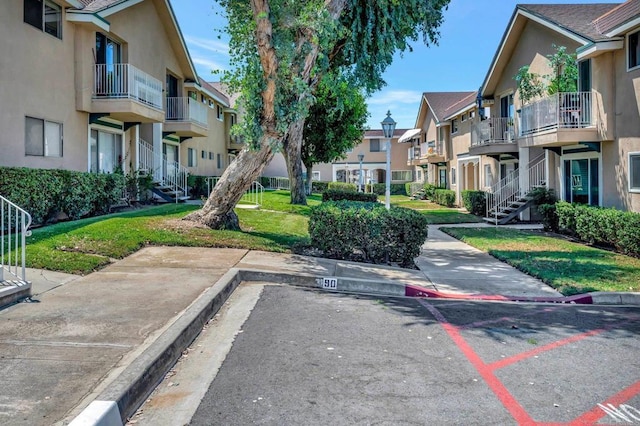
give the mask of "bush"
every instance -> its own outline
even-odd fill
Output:
[[[189,193],[192,199],[199,199],[204,196],[207,197],[210,195],[207,192],[207,184],[206,177],[197,175],[189,175],[188,178],[187,184],[189,188]]]
[[[439,188],[434,185],[426,183],[427,184],[424,184],[425,197],[430,200],[434,201],[435,191]]]
[[[329,190],[333,189],[337,190],[353,192],[357,192],[357,186],[356,184],[340,182],[329,182],[328,184],[328,188]]]
[[[369,193],[362,193],[346,191],[331,189],[329,189],[322,193],[322,202],[346,200],[350,201],[373,202],[377,202],[377,195]]]
[[[486,213],[486,193],[483,191],[463,190],[461,194],[462,200],[465,208],[471,213],[478,216],[484,216]]]
[[[266,177],[263,176],[259,177],[259,182],[263,187],[268,188],[269,188],[270,184],[270,180],[269,177]]]
[[[322,193],[328,190],[329,182],[313,181],[312,182],[312,193]]]
[[[386,183],[377,183],[375,184],[367,184],[365,187],[367,192],[372,192],[378,195],[385,195],[386,189]],[[393,182],[390,186],[390,195],[409,195],[405,187],[405,184],[397,184],[399,183],[393,184]]]
[[[448,207],[453,207],[455,204],[455,191],[451,190],[443,189],[436,189],[432,200],[436,203]]]
[[[534,203],[538,206],[544,204],[554,204],[558,201],[553,189],[548,189],[544,187],[536,187],[530,191],[527,195],[533,199]]]
[[[556,204],[556,212],[558,219],[558,229],[562,232],[573,234],[575,233],[576,226],[575,219],[575,206],[567,202],[561,201]]]
[[[111,207],[120,200],[126,181],[124,176],[120,173],[108,174],[100,174],[63,170],[51,170],[20,168],[0,168],[0,194],[31,214],[34,225],[45,224],[61,212],[74,219],[89,215],[99,214],[108,212]]]
[[[541,204],[538,206],[538,210],[541,216],[541,219],[545,230],[555,232],[559,231],[558,221],[558,217],[556,213],[556,204]]]
[[[309,224],[309,231],[312,245],[323,251],[324,255],[332,258],[356,260],[360,259],[375,263],[395,262],[403,266],[412,266],[414,258],[420,253],[420,249],[427,236],[427,219],[416,211],[397,207],[387,210],[379,203],[372,203],[349,201],[331,201],[312,208]]]

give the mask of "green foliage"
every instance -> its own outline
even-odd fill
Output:
[[[322,193],[322,202],[346,200],[350,201],[373,202],[377,202],[377,195],[369,193],[362,193],[350,191],[346,191],[333,189],[329,189]]]
[[[533,199],[534,203],[538,206],[544,204],[555,204],[558,200],[553,189],[548,189],[545,187],[536,187],[530,191],[527,195]]]
[[[575,207],[576,206],[564,201],[561,201],[556,204],[556,213],[558,217],[558,229],[562,232],[571,234],[575,233],[576,226],[575,213]]]
[[[329,182],[313,181],[312,182],[312,193],[322,193],[327,190],[329,186]]]
[[[187,184],[189,188],[189,193],[193,199],[199,199],[204,196],[207,197],[210,195],[207,192],[207,184],[206,177],[204,176],[193,175],[189,175]]]
[[[336,190],[353,192],[357,192],[357,186],[356,184],[341,182],[329,182],[328,185],[328,189],[331,190],[335,189]]]
[[[377,183],[375,184],[366,184],[365,187],[366,192],[372,192],[378,195],[385,195],[386,191],[386,183]],[[405,196],[409,194],[406,191],[405,184],[395,183],[390,184],[390,195],[403,195]]]
[[[108,212],[110,208],[120,200],[125,184],[125,177],[120,173],[108,174],[96,174],[64,170],[50,170],[19,168],[0,168],[0,194],[30,213],[34,224],[38,225],[46,223],[62,211],[74,220],[83,216],[102,214]]]
[[[443,189],[435,189],[432,201],[438,204],[448,207],[453,207],[455,204],[455,191],[451,190]]]
[[[551,95],[560,92],[573,92],[577,91],[578,70],[577,61],[577,57],[575,53],[567,53],[567,48],[564,46],[557,46],[554,44],[552,45],[556,52],[546,56],[552,69],[552,74],[546,76],[549,82],[547,90],[548,94]]]
[[[517,83],[517,90],[520,96],[522,103],[525,104],[534,99],[543,95],[545,91],[545,85],[538,74],[529,72],[529,66],[525,65],[519,69],[514,79]]]
[[[558,232],[559,230],[558,216],[556,212],[556,204],[539,204],[538,207],[538,212],[540,213],[542,222],[545,230],[553,232]]]
[[[484,216],[486,213],[486,193],[482,191],[465,190],[461,192],[461,197],[463,201],[464,207],[471,213],[478,216]]]
[[[339,259],[359,259],[375,263],[395,262],[403,266],[412,266],[414,258],[420,253],[420,249],[427,236],[427,220],[416,211],[397,207],[387,210],[379,203],[368,203],[349,201],[325,202],[312,209],[309,225],[309,232],[313,246],[323,251],[326,256]]]
[[[424,185],[425,197],[430,200],[434,201],[435,190],[439,188],[438,187],[432,184],[426,183]]]

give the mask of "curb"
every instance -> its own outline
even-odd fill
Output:
[[[16,303],[23,299],[27,298],[32,296],[31,289],[31,283],[29,282],[26,283],[17,281],[3,281],[4,285],[0,285],[0,309]]]
[[[565,297],[521,297],[494,295],[444,293],[421,286],[388,281],[374,281],[363,279],[335,277],[319,277],[315,275],[286,273],[254,269],[244,269],[232,268],[200,297],[138,357],[92,402],[76,417],[72,420],[69,426],[122,426],[144,402],[148,396],[163,379],[185,350],[197,337],[206,323],[212,318],[242,281],[269,282],[323,290],[336,293],[347,293],[393,297],[430,298],[434,299],[571,304],[635,305],[640,306],[640,293],[617,293],[597,292]]]

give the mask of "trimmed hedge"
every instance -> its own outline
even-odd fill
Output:
[[[439,189],[438,188],[438,187],[432,184],[427,183],[425,184],[424,185],[425,197],[430,200],[434,201],[435,190]]]
[[[60,213],[64,213],[71,219],[107,213],[121,198],[126,182],[125,176],[119,173],[109,174],[99,174],[62,170],[51,170],[20,168],[0,168],[0,194],[31,214],[34,226],[46,223]]]
[[[396,207],[386,210],[382,204],[350,201],[331,201],[312,208],[309,224],[309,232],[312,245],[321,250],[325,256],[338,259],[359,260],[376,263],[394,262],[404,266],[414,266],[413,259],[419,255],[421,247],[427,237],[428,224],[426,217],[413,210]]]
[[[443,189],[436,189],[433,196],[432,201],[438,204],[448,207],[453,207],[455,204],[455,191],[451,190]]]
[[[312,192],[315,193],[322,193],[328,190],[329,184],[329,182],[316,181],[312,181]]]
[[[472,214],[479,216],[484,216],[486,213],[486,194],[484,191],[466,190],[461,191],[461,196],[463,203],[464,207]]]
[[[357,186],[356,184],[341,182],[330,182],[329,181],[327,190],[331,190],[333,189],[337,190],[353,192],[357,192]]]
[[[207,182],[205,176],[193,175],[189,174],[187,180],[187,184],[189,188],[189,193],[193,199],[198,199],[201,197],[208,197],[209,195],[207,192]]]
[[[588,243],[615,247],[618,252],[632,256],[640,257],[640,213],[632,212],[624,212],[616,209],[572,204],[565,202],[558,202],[555,206],[555,210],[558,220],[558,229],[562,232],[571,234]]]
[[[322,193],[322,202],[346,200],[350,201],[373,202],[377,202],[377,195],[369,193],[362,193],[347,191],[337,190],[333,189],[329,189]]]
[[[378,195],[385,195],[386,189],[386,183],[378,183],[374,184],[366,184],[366,192],[372,192]],[[406,189],[405,184],[392,183],[390,186],[390,195],[408,195]]]
[[[538,207],[538,212],[540,213],[542,222],[545,230],[555,232],[559,232],[558,217],[556,211],[556,204],[540,204]]]

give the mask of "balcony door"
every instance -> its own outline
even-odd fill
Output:
[[[121,68],[122,56],[122,52],[121,45],[103,34],[96,32],[96,46],[95,50],[96,72],[96,94],[104,96],[113,95],[117,96],[126,93],[126,72]]]
[[[573,159],[564,161],[564,199],[569,202],[592,205],[596,206],[599,205],[599,158],[584,158],[582,159]]]

